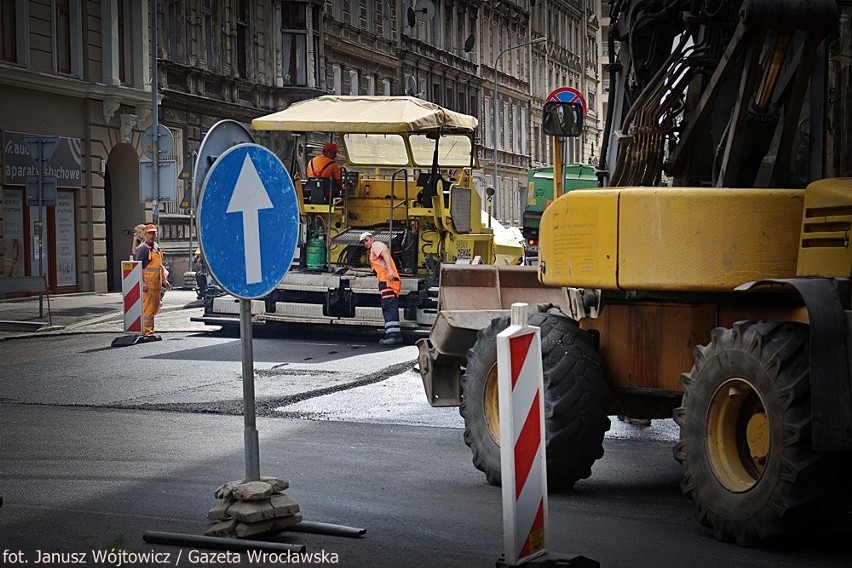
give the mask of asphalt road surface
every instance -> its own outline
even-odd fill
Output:
[[[39,551],[88,556],[84,565],[97,566],[92,552],[118,547],[129,551],[170,553],[166,566],[199,564],[204,549],[148,544],[141,537],[146,530],[201,534],[208,525],[205,515],[214,504],[213,490],[220,484],[244,476],[243,417],[236,415],[240,396],[239,339],[218,334],[171,334],[165,341],[116,350],[106,347],[109,337],[69,336],[4,342],[0,376],[0,540],[1,565],[21,559],[35,565]],[[259,420],[261,473],[289,479],[288,494],[300,504],[305,519],[367,529],[362,539],[286,532],[278,539],[305,546],[313,563],[337,561],[337,566],[376,567],[493,566],[502,549],[501,493],[473,468],[456,409],[432,409],[426,404],[417,373],[412,372],[413,346],[381,351],[370,338],[328,338],[303,335],[281,339],[261,338],[255,344],[258,395],[263,401]],[[692,518],[692,504],[679,492],[680,470],[671,453],[674,430],[670,421],[656,421],[650,429],[614,422],[602,458],[571,493],[550,495],[549,548],[554,552],[582,554],[606,566],[785,567],[836,567],[852,565],[852,531],[818,541],[790,542],[767,549],[747,549],[717,541]],[[244,553],[238,563],[252,566]]]

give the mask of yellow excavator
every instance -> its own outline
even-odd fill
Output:
[[[749,546],[830,530],[850,520],[852,445],[852,287],[852,147],[852,3],[827,0],[744,0],[739,2],[620,0],[611,5],[608,115],[598,172],[602,187],[568,191],[545,210],[540,224],[540,267],[445,267],[438,316],[429,337],[418,342],[424,387],[432,405],[459,405],[474,463],[492,483],[500,483],[499,424],[495,335],[508,325],[507,308],[519,301],[539,306],[529,322],[541,327],[545,390],[546,446],[549,486],[563,489],[590,475],[613,414],[648,419],[673,417],[681,432],[672,453],[683,469],[682,490],[695,504],[695,518],[718,538]],[[558,148],[564,138],[579,132],[581,114],[565,103],[545,103],[542,122]]]

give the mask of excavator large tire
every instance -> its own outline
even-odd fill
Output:
[[[682,491],[693,499],[697,521],[712,529],[717,540],[735,541],[741,546],[756,546],[768,541],[805,534],[816,529],[820,532],[845,516],[848,484],[843,482],[840,460],[847,460],[843,454],[817,452],[812,449],[811,434],[812,422],[809,364],[809,327],[799,323],[745,321],[736,323],[732,329],[718,328],[713,331],[709,345],[695,348],[693,369],[681,377],[684,393],[682,406],[674,410],[674,419],[680,427],[680,439],[673,454],[683,467]]]
[[[565,490],[571,488],[578,480],[590,477],[592,464],[603,455],[602,439],[611,425],[606,413],[609,393],[605,378],[605,367],[594,336],[578,326],[577,322],[554,308],[546,312],[533,313],[528,324],[540,327],[544,376],[545,436],[549,490]],[[464,440],[472,450],[474,466],[485,473],[487,481],[495,486],[501,484],[500,439],[496,336],[509,326],[509,317],[494,319],[488,327],[478,332],[477,341],[467,354],[467,367],[461,379],[462,402],[459,410],[465,422]]]

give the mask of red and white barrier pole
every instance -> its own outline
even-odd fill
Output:
[[[133,333],[140,334],[143,332],[142,321],[142,269],[141,262],[137,261],[122,261],[122,287],[124,319],[124,331],[127,333]]]
[[[526,325],[528,304],[512,304],[511,325],[497,336],[498,378],[501,448],[501,470],[503,501],[504,552],[506,566],[516,566],[536,556],[546,553],[548,514],[546,468],[544,433],[544,393],[540,335],[539,328]]]
[[[504,554],[497,564],[499,568],[523,566],[530,568],[599,568],[599,563],[584,556],[548,552],[548,512],[544,400],[545,396],[540,331],[538,327],[526,325],[528,304],[514,303],[511,310],[511,325],[497,336],[498,376],[500,431],[501,471],[503,507]]]

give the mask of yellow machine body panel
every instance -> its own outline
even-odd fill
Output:
[[[562,196],[545,209],[540,224],[539,270],[541,282],[546,285],[603,288],[617,288],[618,218],[618,201],[620,189],[595,189],[591,190],[577,189]]]
[[[675,291],[729,291],[745,282],[766,278],[783,278],[796,276],[798,245],[805,190],[793,189],[696,188],[637,187],[603,190],[575,190],[558,199],[543,215],[541,226],[540,279],[547,285],[609,289]]]
[[[847,278],[852,277],[852,248],[849,241],[852,230],[852,177],[820,180],[812,183],[806,189],[801,228],[800,247],[797,270],[798,276],[817,276]]]

